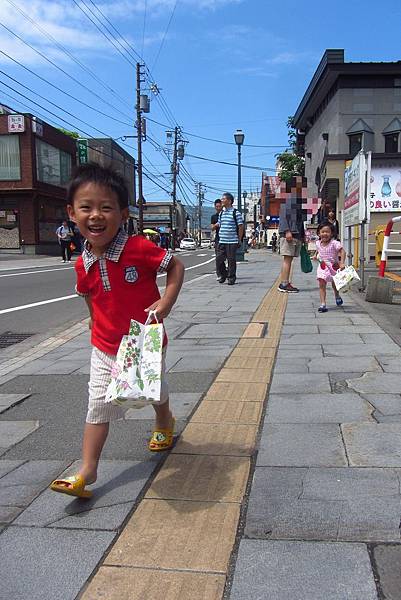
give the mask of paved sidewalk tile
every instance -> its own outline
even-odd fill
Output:
[[[219,372],[216,378],[216,383],[252,383],[255,381],[266,383],[270,382],[271,370],[266,367],[262,369],[258,368],[244,369],[239,368],[239,369],[228,368],[224,367]]]
[[[319,333],[311,334],[304,334],[282,335],[281,338],[280,346],[319,344],[324,344],[328,346],[342,344],[346,345],[355,344],[363,344],[362,338],[357,334],[330,334],[330,335]]]
[[[277,354],[277,358],[286,360],[299,359],[306,359],[316,357],[323,357],[323,351],[321,345],[311,345],[289,346],[285,346],[279,345]]]
[[[254,402],[264,402],[267,391],[267,385],[264,383],[219,383],[215,382],[208,390],[205,399],[208,400],[225,400],[245,402],[247,401]]]
[[[219,324],[218,327],[213,324],[197,324],[193,325],[183,333],[181,337],[184,339],[195,338],[207,338],[220,339],[236,337],[240,337],[245,329],[246,325],[242,324],[230,323],[232,324]]]
[[[224,456],[200,456],[171,454],[167,459],[162,468],[152,483],[145,497],[150,498],[185,500],[214,502],[241,502],[246,487],[250,464],[249,458]]]
[[[349,357],[362,356],[373,356],[377,354],[391,356],[401,356],[401,349],[397,344],[393,343],[382,344],[379,346],[372,344],[341,344],[335,345],[327,344],[327,340],[323,342],[323,351],[325,356]]]
[[[255,359],[264,359],[273,358],[276,351],[274,347],[258,348],[247,348],[237,346],[232,352],[227,365],[230,360],[237,361],[238,359],[242,360]],[[247,368],[246,366],[242,368]]]
[[[0,449],[6,449],[16,444],[35,431],[39,426],[39,421],[13,421],[0,421]]]
[[[348,466],[339,426],[334,424],[274,424],[266,423],[262,432],[257,460],[257,466],[325,466],[329,467],[342,466]]]
[[[385,372],[390,373],[401,373],[401,362],[399,358],[379,356],[376,356],[376,358],[379,363]],[[1,399],[0,402],[1,404]]]
[[[262,411],[263,404],[259,402],[245,402],[219,401],[213,401],[203,400],[191,419],[191,423],[237,423],[258,425]]]
[[[239,515],[239,506],[235,504],[176,501],[153,500],[149,499],[141,502],[133,516],[124,529],[120,537],[105,560],[105,565],[114,565],[166,569],[188,570],[219,573],[225,573],[234,541]]]
[[[366,546],[362,544],[339,543],[241,540],[230,600],[244,600],[249,598],[249,591],[252,590],[251,597],[266,600],[377,600],[376,588]]]
[[[273,358],[269,358],[265,357],[262,358],[252,357],[239,356],[232,354],[226,362],[224,367],[227,369],[240,369],[259,370],[260,373],[262,369],[263,370],[271,370],[273,362]]]
[[[6,591],[7,595],[2,597],[17,600],[43,600],[47,599],[68,600],[74,600],[81,589],[94,570],[116,535],[109,532],[69,531],[67,536],[65,531],[50,529],[30,529],[14,527],[10,527],[0,535],[0,551],[2,558],[0,562],[0,572],[1,590]]]
[[[0,414],[9,408],[30,397],[31,394],[0,394]]]
[[[0,478],[15,470],[25,462],[27,461],[22,460],[7,460],[3,459],[5,460],[0,460]]]
[[[363,394],[363,398],[365,398],[373,407],[379,411],[384,415],[401,415],[401,394]]]
[[[387,393],[395,393],[400,391],[400,384],[401,380],[399,374],[387,373],[367,373],[357,379],[348,380],[347,382],[349,387],[359,393],[376,393],[380,394]]]
[[[272,393],[269,396],[266,413],[266,421],[274,423],[340,423],[372,420],[371,415],[373,408],[357,394],[350,393],[338,394],[301,394],[293,395]]]
[[[361,372],[382,372],[380,365],[374,357],[362,356],[355,356],[351,361],[350,358],[331,357],[315,358],[310,360],[308,367],[310,373],[328,373]]]
[[[301,358],[285,359],[281,357],[279,359],[278,357],[274,366],[274,374],[291,373],[308,373],[308,364],[310,359],[306,358]],[[285,352],[281,355],[281,356],[285,355]]]
[[[380,582],[380,586],[386,600],[401,600],[401,545],[379,545],[374,548],[373,553],[377,569]]]
[[[317,374],[312,377],[309,373],[304,373],[302,374],[289,372],[291,373],[274,373],[270,389],[270,393],[307,393],[313,388],[314,393],[325,392],[330,392],[331,390],[330,382],[327,374]]]
[[[18,517],[14,524],[41,527],[56,527],[78,529],[113,530],[118,528],[132,508],[139,494],[157,464],[152,462],[120,461],[116,460],[112,461],[102,460],[99,466],[99,474],[97,483],[92,488],[95,494],[91,500],[78,500],[63,494],[59,494],[47,489]],[[70,475],[78,470],[79,463],[74,463],[63,475]]]
[[[341,426],[349,460],[351,466],[392,467],[401,467],[401,423],[349,423]]]
[[[253,425],[233,424],[203,424],[190,422],[181,435],[176,445],[172,451],[174,453],[185,454],[239,456],[250,456],[254,453],[257,433],[257,427]]]
[[[245,533],[247,537],[275,539],[307,539],[378,542],[382,541],[393,542],[399,541],[400,506],[399,471],[394,469],[334,468],[279,468],[257,467],[255,474],[248,507]]]
[[[187,419],[190,414],[203,395],[200,393],[169,393],[170,405],[176,419]],[[154,419],[155,413],[153,406],[148,406],[141,409],[128,409],[123,417],[127,420],[150,420]]]
[[[107,600],[142,600],[147,599],[180,600],[222,600],[225,583],[225,575],[194,573],[189,573],[178,571],[158,571],[160,570],[104,566],[100,569],[83,595],[81,600],[98,600],[103,597],[107,589]]]

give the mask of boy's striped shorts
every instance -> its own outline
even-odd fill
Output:
[[[89,395],[88,410],[86,420],[87,423],[96,424],[104,423],[123,418],[125,410],[121,407],[109,403],[105,403],[106,392],[111,379],[111,372],[116,356],[108,354],[93,346],[91,357],[89,389]],[[165,362],[166,354],[166,346],[163,350],[161,386],[161,401],[156,404],[162,404],[166,402],[169,396],[166,372],[166,366]]]

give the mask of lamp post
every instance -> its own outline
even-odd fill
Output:
[[[238,154],[238,186],[237,191],[238,205],[238,209],[241,214],[242,212],[241,183],[241,147],[244,142],[244,134],[242,130],[237,129],[234,134],[234,139],[237,146]],[[237,251],[237,261],[244,261],[244,252],[245,234],[244,239],[241,247]],[[244,232],[245,230],[245,221],[244,223]]]

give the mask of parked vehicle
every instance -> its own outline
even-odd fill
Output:
[[[180,249],[183,250],[196,250],[196,243],[194,239],[192,238],[183,238],[180,244]]]
[[[201,239],[201,248],[205,248],[210,249],[212,246],[211,240],[207,239],[203,239],[202,241]]]

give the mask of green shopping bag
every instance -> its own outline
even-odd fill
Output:
[[[305,244],[302,244],[302,246],[300,252],[301,269],[303,273],[309,273],[313,271],[313,267],[312,262]]]

